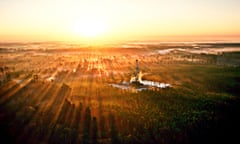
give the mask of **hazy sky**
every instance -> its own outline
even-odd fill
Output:
[[[220,37],[233,36],[240,36],[240,0],[0,0],[0,41],[7,41],[26,40],[30,41],[55,40],[68,40],[66,41],[76,40],[80,41],[87,38],[80,34],[76,35],[76,27],[80,27],[77,29],[83,29],[87,26],[81,24],[85,21],[88,21],[95,24],[86,24],[92,26],[104,25],[104,32],[99,36],[99,40],[107,41],[118,40],[129,40],[160,39],[169,36],[183,36],[187,37],[192,36]]]

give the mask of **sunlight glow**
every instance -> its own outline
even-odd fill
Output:
[[[239,41],[240,29],[240,17],[239,0],[205,0],[201,1],[187,0],[180,1],[176,0],[165,1],[161,0],[149,0],[133,1],[125,0],[121,1],[113,0],[91,0],[87,1],[79,0],[63,0],[59,1],[51,0],[41,0],[37,1],[27,0],[20,1],[16,0],[0,0],[1,17],[0,30],[0,41],[76,41],[80,43],[97,43],[106,43],[113,42],[120,43],[124,41],[176,41],[177,36],[179,41],[193,41],[212,40],[233,40],[233,38]]]
[[[89,38],[93,38],[100,37],[107,31],[107,27],[105,23],[102,21],[98,19],[90,18],[87,19],[75,22],[73,26],[73,32],[77,35],[81,36],[82,37]]]

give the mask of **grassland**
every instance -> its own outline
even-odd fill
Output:
[[[240,111],[239,99],[240,91],[240,70],[239,53],[235,52],[222,54],[206,54],[175,50],[165,54],[158,53],[164,48],[155,46],[141,48],[103,48],[95,49],[91,48],[69,49],[29,49],[25,50],[7,49],[1,49],[0,55],[1,71],[0,102],[0,143],[78,143],[100,143],[104,144],[115,143],[161,143],[165,144],[182,143],[232,143],[240,140],[238,131],[240,127],[238,115]],[[143,79],[172,84],[170,88],[164,89],[153,88],[139,92],[135,91],[118,89],[108,85],[114,83],[128,82],[135,69],[135,59],[139,60],[140,70],[145,74]]]

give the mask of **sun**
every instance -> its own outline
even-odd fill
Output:
[[[78,21],[74,23],[73,29],[74,33],[82,37],[89,38],[94,38],[102,36],[106,31],[107,29],[106,23],[105,23],[102,21],[98,19],[86,19],[84,20]]]

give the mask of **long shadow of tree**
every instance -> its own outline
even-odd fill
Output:
[[[93,117],[92,126],[92,144],[96,144],[98,143],[97,139],[98,141],[98,132],[97,121],[96,117]]]
[[[103,115],[103,108],[102,99],[101,95],[98,94],[98,98],[99,106],[98,111],[99,109],[99,137],[102,138],[106,138],[107,137],[105,129],[105,117]]]
[[[84,120],[83,134],[82,141],[83,144],[89,144],[90,142],[90,133],[91,119],[91,111],[89,107],[87,107],[85,111]]]
[[[116,129],[115,119],[114,115],[110,113],[109,116],[109,122],[110,128],[111,142],[113,144],[119,144],[120,142],[118,135],[117,128]]]

